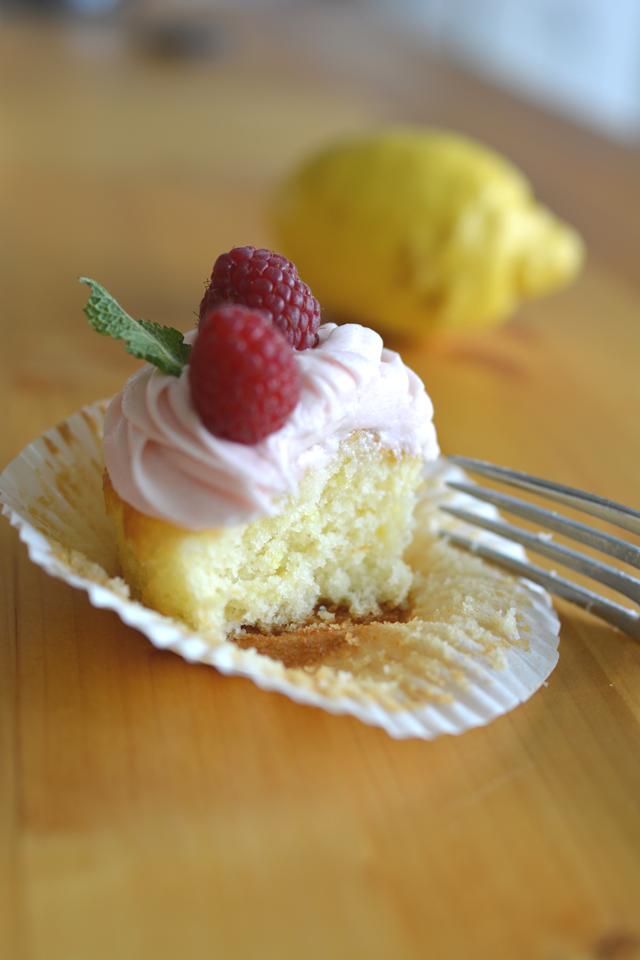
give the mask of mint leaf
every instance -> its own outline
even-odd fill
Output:
[[[188,360],[191,347],[184,343],[183,334],[172,328],[143,320],[135,320],[123,310],[114,298],[101,286],[93,280],[81,277],[80,282],[89,285],[91,289],[90,299],[84,308],[84,312],[93,328],[99,333],[125,341],[125,351],[158,367],[163,373],[178,376]]]

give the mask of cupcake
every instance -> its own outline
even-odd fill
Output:
[[[392,737],[430,738],[484,724],[530,697],[557,663],[558,622],[546,594],[447,542],[440,529],[460,529],[461,522],[439,511],[439,504],[472,506],[469,498],[446,485],[463,474],[438,456],[431,404],[419,379],[366,326],[321,324],[319,306],[290,263],[276,253],[239,247],[219,258],[201,306],[198,329],[188,334],[129,317],[99,284],[86,279],[92,290],[85,312],[97,331],[125,341],[127,351],[148,361],[113,400],[82,409],[29,445],[0,475],[0,504],[26,544],[31,558],[50,574],[86,591],[94,606],[111,609],[158,647],[253,680],[259,687],[384,728]],[[494,536],[480,531],[474,535],[500,549]]]
[[[420,380],[374,331],[359,325],[319,324],[319,308],[289,262],[278,255],[244,246],[219,257],[202,303],[200,325],[181,345],[186,362],[171,373],[149,364],[136,373],[111,403],[105,416],[104,453],[106,466],[104,488],[107,511],[115,523],[122,572],[134,596],[146,605],[217,638],[244,634],[247,628],[270,634],[318,620],[329,623],[339,610],[356,620],[376,618],[405,609],[414,574],[404,557],[415,527],[414,513],[424,465],[438,456],[432,406]]]

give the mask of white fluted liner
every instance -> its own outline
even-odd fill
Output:
[[[125,584],[117,578],[117,557],[113,531],[102,504],[102,425],[105,403],[98,403],[75,414],[30,444],[0,475],[0,500],[2,511],[17,528],[31,559],[49,574],[87,592],[93,606],[114,610],[125,623],[142,632],[158,648],[172,650],[189,661],[208,663],[224,674],[246,676],[262,689],[279,692],[302,704],[319,707],[333,714],[349,714],[370,725],[382,727],[391,737],[432,739],[443,734],[458,734],[491,721],[529,698],[544,682],[558,662],[558,621],[547,593],[535,585],[522,582],[522,588],[531,604],[523,609],[523,622],[519,628],[529,645],[508,647],[505,668],[492,668],[476,658],[460,654],[468,675],[467,685],[444,690],[451,695],[451,702],[434,701],[414,709],[390,710],[376,703],[342,696],[325,696],[299,679],[300,672],[283,670],[281,663],[227,641],[212,646],[210,640],[128,598]],[[431,471],[438,496],[470,506],[468,497],[444,489],[444,478],[463,475],[459,470],[440,460]],[[507,552],[523,555],[520,548],[490,534],[478,533],[477,537]],[[493,509],[478,505],[473,507],[481,512]]]

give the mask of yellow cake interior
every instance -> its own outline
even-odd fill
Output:
[[[379,443],[375,436],[363,430],[344,441],[326,467],[307,473],[295,494],[280,501],[277,516],[263,517],[250,523],[193,533],[144,515],[119,498],[105,472],[104,488],[107,511],[116,524],[121,569],[134,597],[162,614],[181,619],[195,629],[222,637],[236,634],[248,625],[268,632],[303,623],[315,613],[330,622],[335,608],[346,608],[353,617],[377,616],[383,607],[399,608],[407,598],[414,574],[402,557],[413,533],[413,514],[421,478],[421,459],[407,456],[399,457]]]

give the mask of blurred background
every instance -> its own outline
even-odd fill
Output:
[[[191,18],[216,12],[306,6],[347,6],[360,16],[404,37],[417,51],[422,48],[450,59],[472,72],[623,142],[637,142],[640,135],[640,3],[636,0],[444,0],[199,0],[137,4],[147,14],[177,18],[172,37],[168,25],[162,40],[166,49],[192,56],[205,56],[212,53],[210,29],[176,22],[179,17]],[[125,0],[6,0],[6,9],[74,15],[96,20],[119,12],[122,16],[134,14],[134,4]]]

